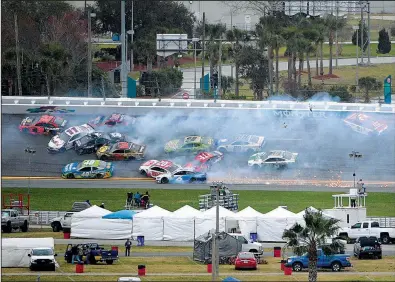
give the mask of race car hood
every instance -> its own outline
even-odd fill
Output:
[[[165,151],[172,151],[177,150],[180,146],[180,141],[182,141],[178,139],[176,140],[172,140],[167,143],[166,143],[165,147]]]
[[[97,152],[98,154],[102,154],[108,151],[110,147],[111,146],[102,146],[102,148],[101,146]]]
[[[228,145],[232,143],[232,140],[228,139],[218,139],[217,141],[216,139],[217,146],[226,145]]]
[[[61,140],[57,134],[56,136],[55,136],[49,141],[48,146],[49,147],[54,149],[58,149],[62,148],[65,144],[65,143],[62,139]]]
[[[117,132],[110,132],[112,133],[108,133],[109,137],[113,140],[124,140],[125,138],[126,137],[122,134]]]
[[[67,165],[64,168],[63,166],[62,173],[64,173],[72,172],[76,171],[77,167],[79,163],[77,162],[73,163],[71,163]]]

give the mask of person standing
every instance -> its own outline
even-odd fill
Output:
[[[83,258],[83,250],[82,246],[79,246],[78,251],[78,261],[81,262]]]
[[[127,239],[127,241],[125,243],[125,257],[129,257],[130,256],[130,252],[132,244],[133,243],[129,240],[131,239]]]
[[[77,246],[73,246],[71,249],[72,257],[72,263],[73,265],[76,260],[78,261],[78,251]]]

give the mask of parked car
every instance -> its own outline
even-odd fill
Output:
[[[255,257],[254,253],[248,252],[240,252],[237,256],[235,262],[235,270],[244,269],[252,269],[256,270],[257,268],[258,263],[256,258]]]
[[[346,267],[352,267],[350,260],[350,255],[346,254],[341,254],[325,255],[321,249],[317,249],[317,268],[328,268],[333,270],[331,271],[337,272]],[[295,272],[298,272],[308,268],[308,264],[309,260],[307,252],[303,256],[292,256],[287,259],[285,266],[288,267],[292,267]]]
[[[113,249],[109,250],[106,250],[96,243],[88,243],[84,244],[78,244],[76,245],[68,244],[65,253],[64,257],[67,263],[72,263],[72,247],[78,247],[76,248],[82,247],[83,253],[82,261],[88,261],[89,264],[94,264],[98,262],[104,262],[107,264],[113,264],[113,262],[119,259],[118,250]]]
[[[380,227],[379,222],[375,221],[366,221],[362,222],[359,222],[351,226],[351,228],[343,228],[339,230],[338,236],[350,240],[355,240],[360,237],[365,236],[367,237],[374,236],[380,239],[383,244],[388,244],[395,241],[395,228],[390,228]]]
[[[29,224],[28,217],[23,215],[19,213],[19,211],[12,209],[3,209],[2,212],[2,216],[1,221],[2,225],[2,231],[6,233],[11,233],[13,229],[14,230],[19,229],[23,232],[27,232],[29,227]]]
[[[378,238],[374,236],[366,237],[367,236],[362,236],[357,239],[354,245],[354,256],[359,258],[360,259],[364,257],[376,257],[379,259],[383,258],[382,257],[382,251],[381,244]]]
[[[238,233],[227,233],[238,240],[242,243],[242,252],[248,252],[252,253],[256,255],[262,255],[263,253],[263,249],[262,244],[261,244],[257,242],[253,242],[249,240],[242,234]]]
[[[47,269],[53,271],[57,270],[56,269],[56,265],[55,256],[57,256],[52,248],[35,248],[31,250],[31,252],[27,255],[30,257],[29,268],[30,270]]]

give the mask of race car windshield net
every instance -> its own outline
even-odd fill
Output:
[[[32,254],[35,256],[47,256],[52,255],[54,254],[52,249],[36,249],[32,251]]]

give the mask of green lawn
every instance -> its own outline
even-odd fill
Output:
[[[126,189],[96,188],[76,189],[72,188],[56,189],[48,189],[34,188],[30,190],[31,192],[31,210],[42,210],[65,211],[70,209],[74,201],[81,201],[90,200],[92,204],[99,204],[103,201],[107,209],[114,211],[122,209],[125,203],[127,192],[132,191],[136,193],[137,189]],[[249,206],[259,211],[265,213],[281,205],[286,205],[293,212],[299,212],[305,208],[311,206],[318,208],[332,208],[334,203],[332,196],[333,192],[296,192],[274,191],[244,191],[237,191],[240,195],[239,210]],[[198,197],[209,192],[208,188],[207,190],[153,190],[149,191],[152,199],[152,203],[166,209],[173,211],[185,205],[189,205],[198,209]],[[395,193],[373,193],[372,191],[367,199],[367,212],[369,216],[395,216]],[[1,193],[27,193],[27,188],[3,188]],[[145,191],[140,189],[140,193]]]

